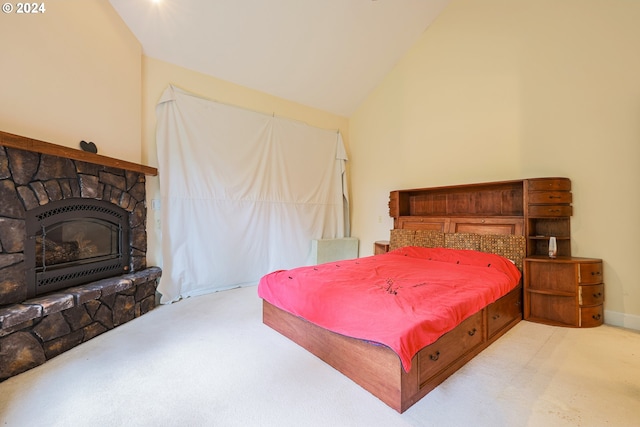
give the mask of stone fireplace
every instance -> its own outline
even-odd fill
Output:
[[[156,303],[155,292],[161,272],[159,268],[146,266],[146,228],[145,175],[155,175],[156,169],[0,132],[0,381],[30,369],[75,346],[153,309]]]

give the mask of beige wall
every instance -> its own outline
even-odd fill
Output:
[[[639,259],[640,223],[637,218],[640,210],[640,29],[640,2],[621,0],[482,0],[454,0],[401,62],[371,94],[350,119],[351,174],[353,195],[353,235],[361,238],[361,255],[371,254],[373,241],[386,238],[392,225],[386,206],[389,190],[541,176],[565,176],[573,179],[574,215],[572,219],[573,255],[603,258],[605,267],[607,321],[640,328],[640,280],[634,268]]]
[[[143,56],[143,163],[157,167],[157,155],[155,137],[156,120],[155,107],[161,95],[170,84],[208,99],[256,111],[301,121],[313,126],[326,129],[339,129],[343,136],[348,153],[348,119],[288,101],[218,79],[159,60]],[[162,265],[161,246],[161,237],[159,230],[160,212],[151,208],[149,212],[148,225],[148,263],[155,265]],[[158,177],[149,177],[147,189],[148,206],[153,207],[152,199],[159,199]]]
[[[78,149],[80,140],[95,141],[101,154],[138,163],[141,158],[141,45],[106,0],[94,1],[56,0],[45,3],[46,11],[36,15],[0,14],[0,49],[1,55],[0,76],[0,130]]]

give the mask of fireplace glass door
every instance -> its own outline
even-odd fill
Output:
[[[119,229],[117,224],[98,219],[78,219],[60,222],[48,227],[44,227],[35,235],[36,249],[36,272],[42,272],[48,269],[69,266],[81,265],[102,260],[118,258],[120,252],[119,243]]]
[[[128,214],[125,210],[109,202],[90,199],[65,199],[42,206],[27,212],[26,224],[27,238],[25,245],[25,253],[27,268],[28,297],[108,277],[116,276],[129,270],[129,251],[130,253]]]

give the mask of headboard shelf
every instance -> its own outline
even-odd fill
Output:
[[[547,253],[549,236],[555,236],[558,240],[558,255],[571,256],[570,237],[570,217],[572,213],[571,181],[567,178],[550,177],[437,187],[390,191],[389,213],[394,219],[394,229],[431,230],[451,233],[512,234],[527,236],[527,255],[542,255]]]
[[[523,196],[523,186],[522,181],[506,181],[498,183],[474,184],[466,186],[439,187],[396,191],[391,193],[389,208],[391,217],[411,215],[467,215],[522,216],[524,211]]]

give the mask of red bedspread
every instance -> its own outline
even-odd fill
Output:
[[[467,250],[436,248],[405,247],[385,254],[273,272],[263,277],[258,285],[258,295],[275,306],[331,331],[351,337],[384,344],[399,354],[405,372],[410,370],[412,357],[422,348],[436,341],[440,336],[453,329],[462,321],[515,288],[520,280],[520,271],[508,260],[497,255]]]

